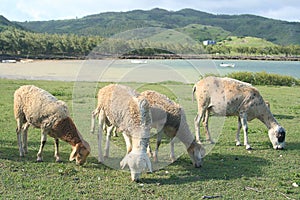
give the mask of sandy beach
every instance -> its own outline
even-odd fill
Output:
[[[51,60],[40,60],[24,63],[19,62],[15,63],[0,63],[0,78],[15,79],[39,80],[53,80],[68,81],[72,81],[76,80],[76,77],[82,65],[83,61],[77,60],[65,60],[61,61]]]
[[[40,80],[76,81],[94,81],[117,82],[156,82],[169,81],[192,82],[196,80],[200,76],[196,69],[192,67],[188,70],[184,70],[174,67],[169,63],[163,63],[155,61],[144,63],[139,63],[137,64],[133,63],[129,60],[33,60],[35,61],[22,63],[21,62],[13,63],[0,63],[0,78],[13,79]]]
[[[153,83],[168,81],[174,81],[186,83],[195,83],[202,75],[209,74],[214,74],[225,75],[229,73],[242,71],[257,72],[266,71],[264,72],[291,76],[299,78],[299,62],[295,61],[269,61],[265,62],[259,61],[227,61],[235,63],[235,68],[230,68],[218,67],[221,61],[207,60],[137,60],[143,62],[131,62],[136,60],[127,59],[105,60],[35,60],[31,62],[4,63],[0,63],[0,78],[13,79],[38,80],[76,81],[123,82],[130,82]]]

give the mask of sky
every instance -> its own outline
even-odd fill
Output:
[[[48,20],[69,19],[80,18],[89,15],[112,11],[121,12],[139,9],[148,10],[155,8],[160,8],[172,11],[176,11],[185,8],[190,8],[214,14],[227,14],[231,15],[240,14],[251,14],[280,20],[300,22],[300,0],[0,0],[0,15],[2,15],[11,21],[41,21]]]

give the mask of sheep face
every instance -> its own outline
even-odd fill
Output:
[[[72,152],[71,152],[69,160],[71,161],[76,160],[76,164],[81,165],[85,163],[88,156],[90,152],[90,148],[88,143],[86,141],[85,144],[81,143],[78,143],[74,146],[72,146]]]
[[[274,149],[277,150],[282,150],[285,146],[285,129],[283,127],[279,126],[278,126],[274,128],[273,128],[268,131],[269,138],[272,144]]]
[[[187,150],[190,157],[192,161],[194,166],[197,168],[201,167],[202,165],[202,159],[205,155],[205,150],[203,146],[195,141],[193,141],[189,148]]]
[[[130,153],[126,155],[120,163],[121,168],[124,169],[126,165],[128,165],[131,173],[131,177],[132,181],[139,181],[141,173],[147,169],[148,168],[152,173],[151,163],[149,158],[146,153],[136,153],[130,152]]]

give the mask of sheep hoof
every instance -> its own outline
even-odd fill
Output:
[[[175,156],[170,156],[171,161],[172,163],[176,161],[176,160]]]
[[[200,140],[196,139],[196,142],[202,144],[202,142]]]
[[[25,155],[25,151],[26,150],[22,149],[18,152],[20,153],[20,157],[24,157]]]
[[[252,147],[247,145],[246,148],[246,150],[253,150]]]
[[[36,162],[43,162],[43,160],[41,159],[37,159]]]
[[[236,146],[241,146],[241,143],[240,142],[236,142]]]
[[[139,183],[141,182],[140,179],[132,179],[132,182]]]
[[[56,159],[57,164],[58,163],[62,163],[62,160],[58,159]]]

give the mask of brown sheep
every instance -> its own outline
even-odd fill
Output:
[[[72,151],[69,160],[71,161],[75,159],[77,164],[84,164],[90,152],[89,144],[83,139],[72,120],[69,116],[69,112],[66,104],[62,101],[56,99],[53,95],[42,89],[32,85],[24,85],[15,91],[14,96],[14,115],[17,122],[17,128],[16,130],[20,155],[22,158],[26,152],[27,154],[27,133],[30,125],[36,128],[41,128],[41,144],[37,156],[37,161],[39,162],[43,161],[42,154],[43,148],[47,140],[47,134],[55,139],[55,157],[57,162],[60,162],[59,149],[59,139],[68,142],[72,147]],[[23,138],[21,137],[23,132]]]

